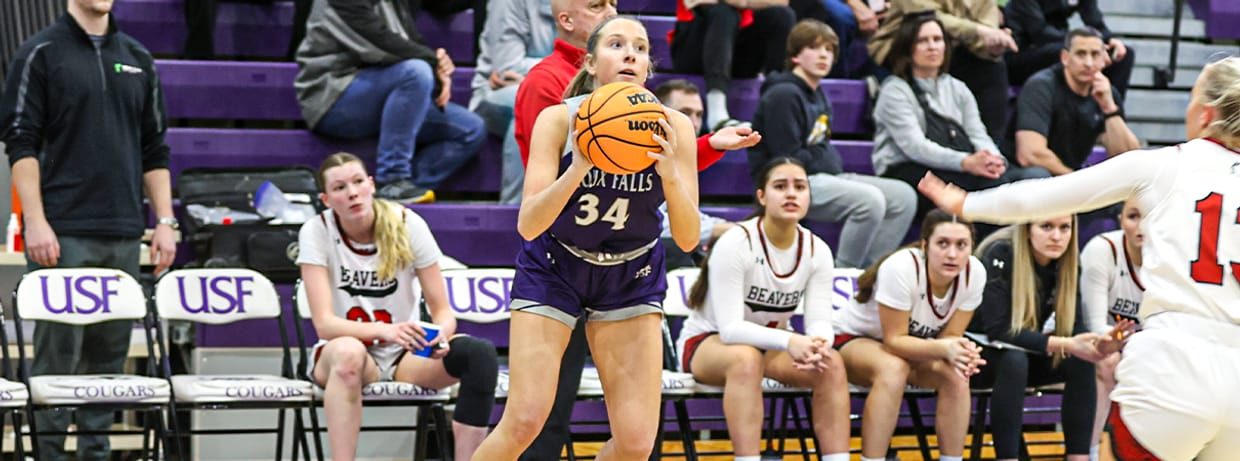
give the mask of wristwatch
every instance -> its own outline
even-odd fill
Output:
[[[174,230],[179,230],[179,224],[178,220],[174,217],[162,217],[157,219],[157,225],[162,224],[170,226]]]

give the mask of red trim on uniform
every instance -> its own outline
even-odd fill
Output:
[[[363,256],[371,256],[377,253],[377,248],[367,250],[365,249],[360,249],[353,246],[350,240],[343,230],[338,215],[333,213],[334,222],[337,228],[338,234],[344,246],[354,253]]]
[[[1240,152],[1230,147],[1221,141],[1216,138],[1210,137],[1204,138],[1204,140],[1214,143],[1225,149],[1230,151],[1233,153],[1240,154]]]
[[[1120,407],[1118,403],[1112,402],[1111,411],[1107,421],[1111,428],[1111,444],[1113,453],[1117,460],[1122,461],[1161,461],[1158,457],[1151,453],[1138,442],[1127,427],[1120,414]]]
[[[757,230],[759,239],[763,250],[767,265],[770,269],[772,274],[777,278],[782,279],[787,278],[795,274],[801,263],[804,240],[804,233],[797,229],[796,257],[794,267],[788,272],[784,274],[778,273],[773,266],[772,261],[770,257],[765,238],[762,223],[763,217],[758,217],[757,224]]]
[[[925,262],[927,274],[926,283],[926,295],[927,301],[931,308],[933,314],[940,320],[946,319],[952,312],[955,300],[959,290],[959,282],[960,278],[958,275],[953,281],[951,289],[952,294],[948,301],[947,310],[942,314],[940,314],[935,304],[933,291],[930,280],[930,270],[928,266],[928,257]],[[920,276],[920,271],[918,259],[915,253],[909,252],[914,261],[914,267],[918,269],[918,276]],[[966,268],[966,274],[968,270],[968,262]]]
[[[682,356],[682,370],[686,373],[691,373],[690,365],[693,357],[700,343],[710,336],[719,334],[716,332],[708,332],[697,335],[686,340]]]
[[[847,334],[837,333],[834,338],[833,348],[837,350],[841,349],[847,343],[859,338],[864,337],[862,336]]]
[[[1123,241],[1125,252],[1125,258],[1127,265],[1129,275],[1133,281],[1142,292],[1146,291],[1140,280],[1136,270],[1134,270],[1134,266],[1131,258],[1127,250],[1127,238],[1125,234]]]
[[[1113,262],[1117,264],[1118,262],[1118,253],[1117,248],[1114,242],[1105,236],[1099,236],[1106,242],[1107,242],[1110,247],[1113,258]],[[1125,237],[1126,240],[1126,234]]]

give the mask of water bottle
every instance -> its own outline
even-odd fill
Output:
[[[204,225],[213,224],[229,224],[260,221],[262,217],[254,213],[244,212],[221,206],[213,207],[209,207],[199,204],[190,204],[186,206],[186,210],[195,221]]]

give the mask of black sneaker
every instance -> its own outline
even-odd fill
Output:
[[[404,204],[412,204],[429,203],[434,202],[435,198],[434,191],[420,187],[404,179],[382,185],[376,193],[377,197]]]

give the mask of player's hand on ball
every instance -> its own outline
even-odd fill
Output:
[[[578,137],[578,132],[574,130],[569,133],[566,143],[570,146],[572,154],[572,161],[569,168],[580,171],[583,175],[591,169],[593,165],[589,160],[582,152],[576,140]]]
[[[677,136],[673,128],[667,118],[663,118],[658,120],[659,125],[667,136],[666,138],[657,134],[652,134],[652,139],[662,147],[662,153],[648,152],[649,157],[655,159],[655,166],[656,170],[661,177],[667,179],[678,178],[678,172],[674,158],[676,154],[673,147],[677,142]]]

